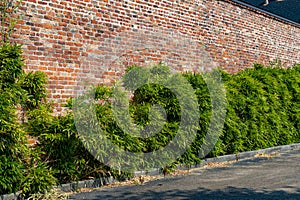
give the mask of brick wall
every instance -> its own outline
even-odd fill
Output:
[[[300,60],[300,29],[296,26],[251,9],[237,5],[228,0],[196,0],[192,1],[176,0],[137,0],[131,1],[121,0],[24,0],[20,11],[23,18],[16,27],[16,31],[13,35],[14,40],[23,45],[27,71],[34,70],[40,70],[46,72],[49,77],[49,98],[54,99],[59,104],[74,94],[80,81],[85,80],[95,83],[110,83],[118,79],[124,72],[125,67],[133,64],[148,65],[162,61],[171,66],[173,70],[180,71],[192,70],[199,71],[217,67],[233,72],[251,66],[255,61],[266,64],[271,60],[278,58],[289,65]]]

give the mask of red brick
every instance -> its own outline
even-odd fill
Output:
[[[27,70],[41,70],[49,75],[49,88],[54,93],[50,98],[59,98],[56,102],[63,102],[69,94],[65,88],[69,87],[73,88],[79,75],[85,72],[97,72],[104,61],[112,69],[105,69],[104,73],[96,74],[95,82],[104,82],[108,84],[124,73],[125,66],[133,64],[145,65],[145,59],[155,63],[167,58],[168,62],[175,65],[184,61],[195,62],[197,56],[190,57],[196,49],[204,48],[220,68],[231,72],[235,72],[250,66],[255,62],[267,63],[279,57],[282,61],[290,64],[300,61],[299,49],[300,33],[299,27],[252,10],[243,6],[238,8],[236,4],[229,0],[217,1],[191,1],[175,4],[173,0],[160,1],[156,0],[146,1],[133,1],[132,5],[126,4],[122,1],[100,1],[98,6],[93,5],[90,0],[62,1],[23,0],[23,4],[19,11],[23,17],[15,27],[17,31],[13,35],[12,39],[23,44]],[[144,42],[153,42],[153,49],[143,49],[143,41],[138,50],[134,51],[136,45],[130,40],[138,31],[134,27],[144,30],[154,30],[157,38],[144,37]],[[191,40],[187,48],[181,48],[182,42],[167,36],[170,44],[159,51],[155,49],[162,47],[160,30],[172,30],[173,35],[180,34]],[[113,39],[120,34],[124,45],[120,50]],[[120,60],[111,60],[117,51],[120,55]],[[174,67],[179,71],[189,70],[190,68]],[[64,85],[58,84],[58,80],[64,81]],[[91,13],[91,18],[87,17],[87,13]],[[207,8],[200,7],[200,3]],[[275,44],[281,45],[279,49]],[[58,109],[61,104],[57,103]],[[108,46],[104,46],[106,41]],[[28,9],[31,5],[32,10]]]
[[[41,25],[43,26],[41,27],[48,29],[52,29],[54,27],[50,24],[46,23]]]

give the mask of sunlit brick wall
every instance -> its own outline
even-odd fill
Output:
[[[134,64],[146,65],[156,63],[161,61],[170,64],[175,70],[180,71],[203,69],[217,66],[230,72],[234,72],[247,67],[251,67],[254,62],[258,62],[266,64],[271,60],[278,58],[290,65],[300,60],[300,30],[297,26],[279,20],[253,10],[236,5],[230,1],[212,0],[181,1],[165,0],[136,0],[132,1],[122,0],[23,0],[21,11],[22,20],[16,25],[16,31],[13,35],[14,40],[23,45],[24,53],[26,60],[26,70],[40,70],[46,72],[49,77],[49,98],[60,104],[73,95],[79,80],[88,79],[90,75],[94,84],[100,83],[109,84],[118,79],[124,72],[125,67]],[[211,60],[204,60],[209,54],[215,64],[210,66]],[[133,40],[136,36],[141,37],[138,41]],[[205,51],[208,55],[199,55]],[[173,42],[173,35],[177,42]],[[57,110],[61,110],[58,105]],[[144,42],[148,44],[143,46]]]

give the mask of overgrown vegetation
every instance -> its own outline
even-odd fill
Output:
[[[53,115],[51,105],[46,100],[47,93],[46,89],[47,79],[44,73],[38,72],[24,73],[20,46],[4,43],[0,49],[0,135],[0,194],[22,192],[26,197],[33,193],[43,193],[56,184],[106,176],[113,176],[120,178],[131,176],[130,174],[113,170],[96,159],[87,151],[77,132],[72,111],[68,112],[61,116]],[[217,143],[207,157],[240,152],[299,142],[300,106],[300,65],[296,65],[292,68],[284,69],[279,66],[263,66],[256,63],[253,68],[244,70],[233,75],[220,70],[226,90],[227,113],[223,130]],[[129,102],[129,113],[135,124],[144,127],[151,125],[154,131],[159,124],[152,123],[153,114],[165,115],[166,122],[160,132],[151,134],[144,137],[134,137],[123,132],[116,121],[112,112],[112,88],[103,86],[96,86],[95,93],[97,118],[101,127],[115,144],[134,152],[150,152],[164,147],[177,133],[180,124],[181,112],[177,97],[168,88],[158,84],[149,83],[132,91],[133,97]],[[212,116],[211,109],[212,105],[210,93],[202,74],[186,73],[182,75],[193,88],[198,99],[200,113],[196,139],[188,150],[175,162],[169,164],[184,163],[188,164],[201,162],[199,156],[204,137],[207,132]],[[40,144],[32,148],[28,146],[28,136],[37,138]],[[168,67],[161,65],[152,68],[159,73],[170,73]],[[165,113],[151,111],[150,107],[159,104],[165,109]],[[65,105],[72,110],[72,99]],[[125,85],[130,86],[130,78]],[[21,117],[16,114],[22,113]]]
[[[56,184],[56,181],[52,174],[51,169],[41,159],[42,152],[30,148],[27,142],[28,136],[23,126],[18,118],[18,114],[17,109],[21,107],[21,104],[27,110],[32,110],[32,108],[28,102],[33,102],[36,100],[36,96],[42,96],[46,95],[45,84],[46,84],[44,75],[38,72],[27,74],[22,70],[23,64],[23,60],[21,56],[21,46],[5,43],[0,48],[0,128],[1,126],[0,135],[0,158],[1,162],[0,173],[0,193],[2,194],[20,191],[26,196],[32,193],[49,189],[51,185]],[[30,75],[36,77],[37,82],[32,82],[28,85]],[[36,91],[35,95],[30,92],[35,88],[45,88],[40,91]],[[43,106],[40,98],[35,106]]]
[[[284,69],[271,63],[270,66],[263,66],[255,63],[253,68],[245,70],[233,75],[220,71],[224,79],[224,84],[226,88],[227,108],[227,113],[222,134],[214,148],[206,157],[216,156],[246,151],[299,142],[299,109],[300,65],[296,65],[292,68]],[[110,98],[112,93],[112,89],[99,86],[96,90],[96,100],[102,102],[96,105],[96,113],[102,129],[112,141],[125,149],[135,152],[150,152],[165,146],[177,133],[180,122],[180,108],[174,94],[167,88],[161,85],[151,83],[143,86],[134,91],[129,108],[132,118],[137,125],[144,127],[148,126],[153,118],[149,115],[151,106],[159,104],[166,110],[167,123],[160,132],[145,138],[133,137],[125,133],[118,125],[113,115]],[[206,84],[201,74],[186,73],[184,76],[193,87],[198,98],[200,117],[198,132],[195,140],[191,146],[175,163],[184,163],[188,164],[201,162],[199,157],[202,145],[212,119],[210,94]],[[97,91],[102,91],[101,95],[97,95]]]
[[[255,63],[254,68],[244,70],[235,75],[231,75],[229,79],[225,82],[227,92],[228,110],[223,133],[218,144],[211,155],[220,155],[240,152],[299,142],[300,131],[299,127],[300,121],[299,109],[300,103],[300,65],[295,65],[293,68],[285,69],[271,65],[267,67]]]

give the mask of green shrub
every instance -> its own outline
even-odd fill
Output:
[[[23,172],[25,168],[21,161],[17,158],[13,156],[1,155],[0,158],[1,163],[0,164],[0,178],[1,176],[0,183],[0,194],[4,194],[13,193],[17,192],[21,187],[23,181],[25,177],[24,176],[24,172]]]
[[[0,158],[1,162],[0,171],[0,194],[22,192],[26,196],[31,193],[41,192],[50,188],[50,186],[56,182],[55,178],[49,173],[49,169],[41,162],[40,157],[41,152],[39,152],[34,149],[29,148],[27,141],[28,136],[23,126],[20,122],[17,116],[17,109],[30,94],[22,88],[19,82],[25,74],[22,69],[23,65],[23,60],[21,56],[21,45],[13,45],[5,43],[0,48],[0,128]],[[23,84],[23,86],[29,85],[30,89],[30,82],[28,82]]]
[[[91,178],[91,177],[98,178],[107,175],[110,170],[97,160],[86,150],[81,141],[75,127],[73,116],[72,114],[67,114],[63,116],[54,116],[49,113],[47,109],[40,109],[30,113],[31,120],[28,120],[27,127],[28,132],[33,133],[39,138],[40,145],[37,148],[45,154],[40,157],[47,165],[47,166],[53,170],[52,173],[59,183],[66,183]]]
[[[50,174],[48,169],[41,161],[38,154],[37,158],[32,162],[33,158],[32,157],[38,153],[29,148],[27,144],[27,135],[24,131],[16,115],[16,110],[13,104],[8,101],[9,96],[7,96],[5,92],[0,94],[0,135],[1,133],[0,146],[1,163],[0,172],[0,193],[3,194],[21,191],[26,194],[43,191],[50,188],[50,187],[55,181],[54,177]],[[38,173],[37,177],[32,175]]]
[[[252,150],[287,144],[294,143],[299,141],[299,132],[298,123],[294,113],[299,103],[299,99],[293,99],[293,96],[298,95],[299,91],[291,91],[286,83],[290,81],[299,86],[299,73],[296,68],[288,69],[266,67],[256,64],[253,68],[242,71],[237,74],[225,83],[227,90],[228,109],[223,136],[220,138],[225,148],[224,153],[235,153],[243,151]],[[293,79],[290,78],[292,74]]]
[[[299,142],[299,64],[290,69],[284,69],[280,67],[272,65],[266,67],[256,63],[253,68],[244,70],[234,75],[229,74],[223,71],[213,71],[221,74],[226,89],[227,113],[225,120],[223,131],[219,139],[214,148],[206,157],[235,153],[246,151]],[[161,148],[171,141],[175,134],[177,133],[180,122],[180,109],[176,96],[167,88],[159,84],[149,83],[138,88],[137,82],[147,82],[147,74],[143,69],[139,69],[133,72],[137,75],[124,77],[124,87],[132,91],[133,97],[130,101],[128,109],[131,117],[136,125],[143,127],[147,127],[151,122],[151,106],[159,104],[165,109],[167,122],[159,133],[148,134],[146,138],[135,137],[133,133],[127,134],[118,124],[112,112],[112,107],[110,99],[112,96],[112,90],[106,87],[96,87],[96,100],[102,102],[95,105],[95,109],[100,126],[110,140],[115,144],[123,148],[133,152],[151,152]],[[212,119],[212,105],[211,92],[217,92],[209,90],[202,74],[186,73],[183,75],[193,88],[198,100],[200,115],[198,132],[195,140],[190,147],[177,161],[188,164],[200,162],[201,146],[208,141],[203,141],[211,122],[217,124],[218,119]],[[215,95],[216,100],[214,103],[215,112],[222,112],[222,104],[222,95]],[[170,73],[165,66],[157,65],[153,70],[161,75]],[[219,135],[217,127],[212,133]],[[160,124],[155,124],[151,128],[156,131],[155,126]],[[132,77],[137,77],[140,81],[130,78]],[[137,68],[131,67],[130,70]],[[112,152],[105,152],[109,154]]]
[[[42,153],[36,150],[33,152],[31,152],[30,156],[26,160],[26,165],[25,163],[26,171],[25,176],[21,186],[20,191],[24,197],[27,197],[35,193],[42,193],[50,190],[53,186],[57,184],[57,180],[53,175],[52,169],[47,166],[46,163],[42,162],[41,158],[40,157]]]
[[[47,77],[45,73],[38,71],[34,72],[30,72],[25,74],[19,78],[21,79],[18,81],[18,83],[22,89],[26,91],[26,98],[23,103],[23,105],[26,110],[30,110],[37,109],[41,103],[45,103],[46,102],[47,92],[46,85],[47,87]]]
[[[292,68],[286,69],[274,65],[264,66],[256,63],[253,68],[244,70],[234,75],[221,71],[213,71],[221,74],[226,90],[226,100],[227,112],[223,130],[214,148],[206,157],[222,155],[299,142],[300,106],[300,65],[296,65]],[[27,174],[23,174],[23,179],[31,182],[31,186],[26,187],[30,192],[41,191],[41,188],[45,189],[54,179],[46,177],[54,176],[60,184],[85,179],[112,175],[116,177],[130,176],[130,174],[120,172],[111,169],[93,157],[85,148],[86,143],[78,134],[75,126],[73,113],[68,113],[59,117],[52,115],[52,107],[46,103],[42,103],[46,93],[44,89],[45,84],[43,76],[30,74],[27,82],[20,78],[19,84],[32,99],[26,101],[28,109],[27,113],[28,121],[24,125],[26,132],[39,138],[41,144],[35,150],[38,155],[40,168],[29,172],[31,168],[18,161],[19,157],[11,158],[11,165],[15,165],[19,169],[12,174],[20,174],[23,169],[27,170]],[[111,87],[98,86],[93,90],[95,99],[95,110],[99,124],[106,135],[114,144],[133,152],[150,152],[162,148],[174,138],[180,125],[181,111],[178,100],[171,90],[159,84],[149,83],[137,88],[137,81],[129,77],[124,77],[124,87],[131,91],[133,96],[129,103],[128,111],[135,124],[144,127],[149,127],[150,132],[145,131],[145,137],[137,137],[133,134],[122,130],[117,121],[112,110],[112,103],[113,91]],[[185,73],[184,77],[193,88],[198,100],[200,114],[198,131],[195,140],[187,151],[175,162],[169,165],[181,163],[191,164],[201,162],[201,145],[210,141],[203,141],[211,122],[217,124],[218,119],[212,119],[213,114],[211,109],[213,104],[217,113],[222,111],[222,94],[215,94],[216,101],[212,102],[211,92],[215,93],[218,91],[210,91],[203,74]],[[149,72],[158,74],[162,77],[170,73],[166,66],[158,65]],[[147,73],[141,69],[134,72],[142,74],[135,76],[142,81],[147,81]],[[153,122],[154,116],[166,117],[167,121],[162,128],[159,120]],[[90,123],[82,112],[82,124]],[[162,113],[154,107],[159,104],[166,112]],[[29,84],[35,77],[39,80],[36,84]],[[74,101],[70,100],[67,105],[71,110]],[[19,184],[16,180],[10,180],[10,184]],[[217,126],[213,133],[219,135]],[[8,96],[12,96],[10,90],[6,90]],[[44,169],[51,169],[47,175]],[[2,103],[11,105],[8,100]],[[39,177],[32,181],[31,177]],[[5,112],[3,118],[7,118]],[[17,101],[11,99],[12,103]],[[144,164],[150,166],[149,162]],[[43,185],[42,181],[48,183]],[[136,66],[129,69],[136,69]],[[108,155],[113,153],[108,151]],[[16,185],[17,188],[22,186]]]
[[[28,149],[26,145],[26,136],[17,120],[16,111],[16,104],[20,101],[18,88],[15,83],[22,73],[22,62],[20,62],[20,48],[17,46],[12,46],[5,44],[0,47],[0,86],[1,90],[0,97],[0,135],[1,133],[0,142],[1,168],[0,175],[0,194],[15,192],[19,190],[24,177],[25,166],[23,161],[28,155]]]
[[[23,73],[23,69],[22,69],[24,65],[23,62],[24,60],[21,55],[22,51],[21,49],[21,45],[12,45],[8,43],[5,43],[1,46],[0,51],[0,77],[1,77],[0,81],[1,87],[2,89],[8,87],[14,87],[16,82],[18,79]]]

